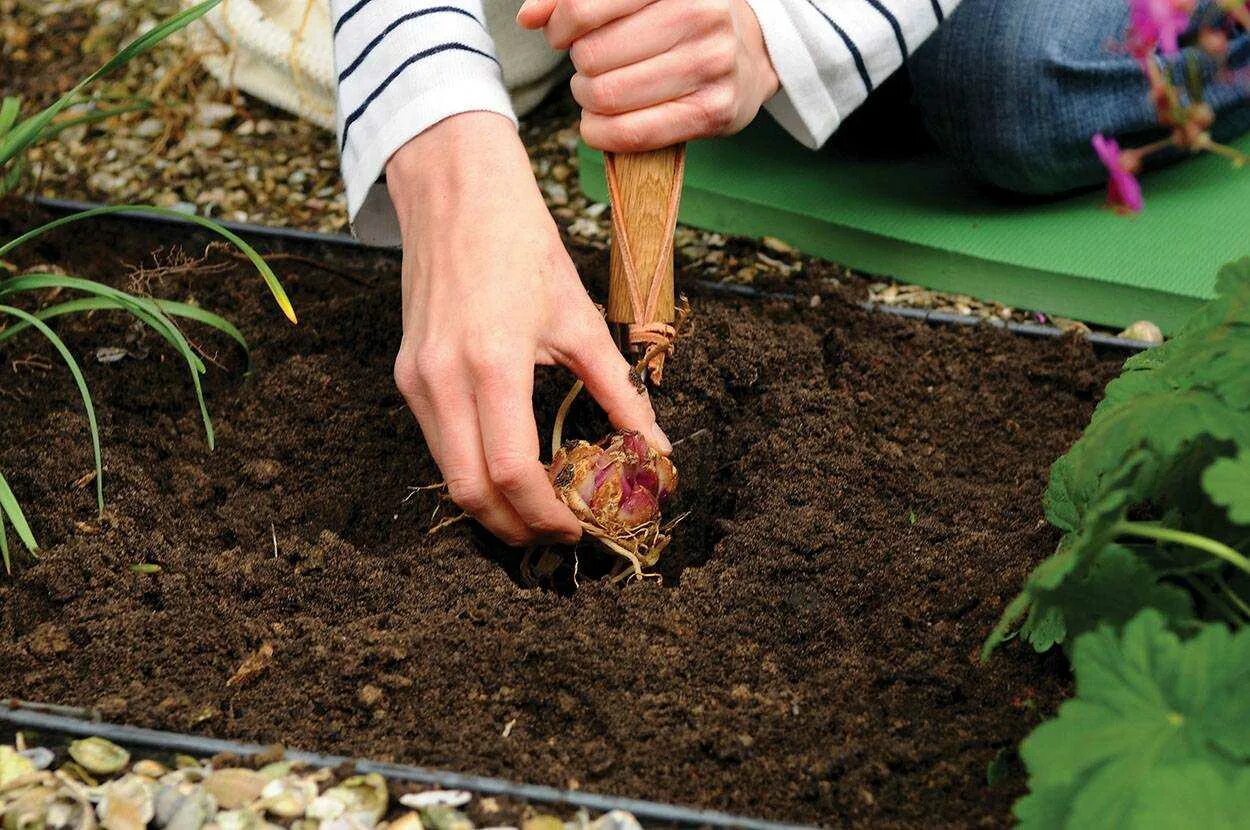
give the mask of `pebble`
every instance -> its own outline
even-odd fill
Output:
[[[160,118],[147,118],[137,124],[132,130],[132,134],[141,138],[154,138],[163,134],[166,128],[165,124]]]
[[[224,135],[221,130],[213,128],[204,128],[191,131],[187,133],[184,141],[190,144],[207,149],[215,148],[220,145],[223,139]]]
[[[1142,320],[1132,324],[1119,333],[1120,337],[1144,342],[1156,345],[1163,343],[1164,337],[1160,327],[1150,321]]]
[[[228,104],[211,101],[207,101],[197,104],[195,112],[195,121],[203,127],[216,127],[232,119],[235,115],[235,108]]]
[[[419,809],[435,805],[442,805],[452,807],[460,807],[472,801],[472,794],[464,790],[431,790],[418,793],[412,793],[401,796],[399,800],[402,805],[415,809]]]

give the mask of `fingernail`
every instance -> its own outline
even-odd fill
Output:
[[[656,443],[664,454],[668,454],[672,452],[673,448],[672,444],[662,429],[656,424],[653,429],[653,435]]]
[[[525,0],[522,4],[518,12],[518,18],[522,14],[526,12],[526,10],[534,6],[539,0]]]

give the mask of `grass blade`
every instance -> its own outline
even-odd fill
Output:
[[[215,434],[204,396],[200,377],[207,369],[178,328],[165,315],[153,301],[132,295],[94,281],[58,274],[26,274],[0,281],[0,296],[25,291],[55,288],[75,290],[116,300],[135,316],[167,340],[186,360],[190,369],[192,382],[210,449],[215,449]],[[32,319],[38,319],[31,315],[27,315]]]
[[[5,568],[6,574],[12,575],[12,564],[8,545],[7,532],[5,525],[4,516],[6,511],[0,506],[0,559],[2,559]]]
[[[2,139],[11,129],[16,122],[20,109],[20,99],[15,96],[5,96],[0,102],[0,139]]]
[[[4,564],[7,572],[11,573],[11,563],[4,517],[7,513],[19,539],[32,555],[37,551],[38,547],[28,523],[15,496],[4,477],[0,473],[0,551],[3,555]]]
[[[150,205],[138,205],[130,206],[120,205],[95,208],[55,219],[21,235],[0,246],[0,259],[13,250],[31,240],[52,230],[74,222],[99,216],[126,212],[153,215],[196,224],[220,236],[238,248],[249,260],[261,275],[284,315],[294,324],[298,321],[287,294],[271,268],[256,250],[236,234],[212,220],[196,215]]]
[[[96,478],[97,501],[99,512],[103,514],[103,473],[99,434],[94,407],[86,381],[77,362],[64,343],[46,324],[26,311],[6,305],[0,305],[0,314],[7,314],[30,323],[44,335],[59,353],[69,369],[80,392],[87,415],[94,454]],[[3,487],[0,491],[0,503],[3,503],[17,527],[20,537],[23,525],[19,525],[16,516],[20,516],[20,507],[15,515],[9,508],[8,500],[16,509],[17,503],[7,485],[1,478],[0,483]],[[33,537],[29,537],[29,526],[25,529],[30,541],[23,537],[23,542],[33,547]],[[23,517],[22,524],[26,523]]]
[[[52,139],[66,129],[83,124],[89,124],[105,120],[112,117],[133,112],[150,110],[153,106],[152,102],[145,99],[139,99],[131,103],[111,108],[94,110],[50,124],[40,137],[41,140]]]
[[[249,373],[252,366],[250,346],[242,333],[231,322],[216,314],[184,303],[152,298],[153,303],[168,316],[188,319],[207,325],[231,338],[243,349],[247,357]],[[34,316],[44,321],[66,315],[103,310],[118,310],[129,311],[128,307],[120,301],[108,297],[95,296],[72,300],[46,307],[34,312]],[[21,321],[0,332],[0,343],[30,327],[29,323]]]
[[[50,106],[18,124],[0,141],[0,164],[4,164],[35,141],[55,117],[78,98],[82,90],[91,83],[152,48],[168,36],[190,24],[216,6],[222,0],[207,0],[177,14],[137,38],[121,50],[104,64],[82,80]]]

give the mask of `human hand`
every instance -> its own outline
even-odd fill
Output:
[[[518,24],[529,29],[542,29],[553,48],[569,50],[576,72],[571,82],[572,94],[583,109],[580,132],[587,144],[606,151],[633,152],[655,149],[693,139],[732,134],[745,127],[780,86],[755,15],[745,0],[527,0],[518,14]]]
[[[649,399],[629,382],[629,367],[613,342],[603,318],[583,287],[535,184],[527,155],[510,121],[491,112],[473,112],[450,117],[408,142],[387,162],[387,183],[403,232],[403,337],[395,365],[395,381],[419,423],[454,502],[509,545],[576,541],[582,532],[576,518],[558,498],[539,459],[539,443],[532,399],[534,364],[562,364],[578,375],[617,428],[639,431],[665,453],[672,449],[657,424]]]

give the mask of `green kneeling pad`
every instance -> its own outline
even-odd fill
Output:
[[[862,271],[932,288],[1111,326],[1124,326],[1143,318],[1173,331],[1201,301],[1211,298],[1219,265],[1250,253],[1250,171],[1235,170],[1227,160],[1205,155],[1143,176],[1146,206],[1140,215],[1125,217],[1101,208],[1103,195],[1093,192],[1044,201],[1011,198],[971,183],[935,152],[889,159],[854,157],[845,150],[810,151],[798,144],[767,118],[762,118],[734,138],[693,142],[689,145],[680,217],[686,224],[727,234],[777,237],[806,252]],[[602,155],[584,146],[579,149],[582,187],[591,199],[607,201]],[[1250,140],[1241,141],[1240,148],[1250,152]]]

